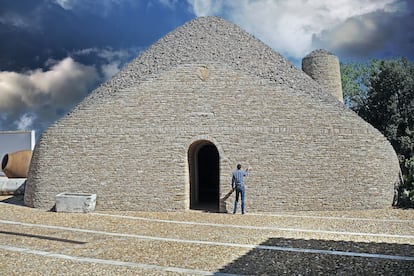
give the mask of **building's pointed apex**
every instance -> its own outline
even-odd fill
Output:
[[[234,24],[216,16],[207,16],[194,19],[172,31],[160,39],[129,64],[118,74],[96,91],[101,96],[109,92],[132,86],[146,79],[151,75],[158,74],[183,64],[210,62],[222,63],[229,67],[258,77],[264,80],[272,82],[275,86],[291,90],[291,93],[307,94],[335,105],[336,100],[327,93],[323,93],[317,83],[308,78],[305,74],[286,59],[249,33]]]

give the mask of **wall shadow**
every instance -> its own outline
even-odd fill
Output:
[[[18,232],[6,231],[0,230],[0,234],[10,235],[17,236],[32,238],[48,240],[53,241],[63,242],[67,243],[80,244],[86,244],[86,242],[79,241],[66,239],[53,237],[49,236],[38,235],[22,233]]]
[[[216,274],[223,273],[227,273],[245,275],[279,275],[283,274],[294,275],[395,275],[413,275],[414,271],[414,245],[404,244],[376,243],[368,243],[336,241],[293,239],[277,238],[270,238],[256,248],[219,270]],[[363,253],[371,254],[371,257],[363,256],[347,256],[336,254],[317,253],[315,250],[321,250]],[[410,257],[409,260],[392,259],[392,256],[401,256]],[[284,251],[282,248],[303,251],[309,250],[313,252],[296,252]]]

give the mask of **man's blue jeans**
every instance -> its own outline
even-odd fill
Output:
[[[241,198],[241,210],[243,215],[245,213],[244,206],[245,188],[243,187],[239,188],[236,188],[236,201],[235,199],[233,214],[235,214],[237,210],[238,201],[239,199],[239,195]]]

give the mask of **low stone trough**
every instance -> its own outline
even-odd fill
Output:
[[[56,212],[64,212],[85,213],[92,212],[95,210],[97,194],[77,193],[70,193],[66,192],[56,195]]]

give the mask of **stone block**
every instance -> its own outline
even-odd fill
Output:
[[[26,178],[16,178],[10,179],[6,177],[0,177],[0,195],[19,195],[24,194],[25,185],[26,181]]]
[[[96,198],[97,198],[96,194],[78,193],[61,193],[56,196],[56,212],[65,212],[86,213],[95,211],[96,202]]]

